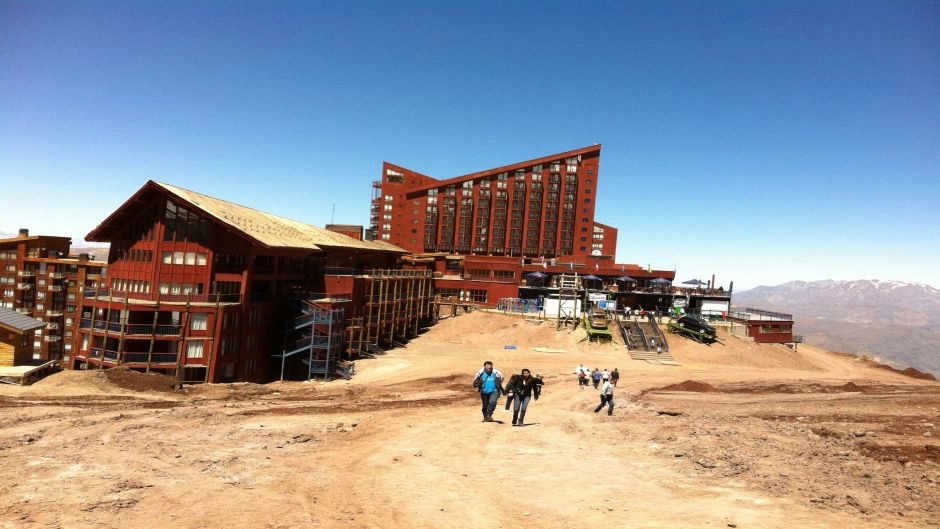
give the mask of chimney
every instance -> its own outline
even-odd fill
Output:
[[[29,235],[29,230],[24,228],[20,228],[19,231],[19,237],[28,237]]]

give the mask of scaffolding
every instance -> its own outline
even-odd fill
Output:
[[[352,325],[351,340],[346,353],[356,355],[362,352],[377,353],[382,349],[401,345],[418,335],[419,331],[433,321],[434,292],[432,271],[423,270],[372,270],[370,275],[366,278],[367,284],[362,318],[353,318]]]
[[[562,274],[557,277],[559,304],[558,302],[557,329],[571,325],[575,329],[580,322],[578,311],[579,299],[579,290],[581,286],[580,277],[576,274],[574,275]]]

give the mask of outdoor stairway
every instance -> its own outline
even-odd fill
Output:
[[[640,350],[628,350],[632,360],[642,360],[652,364],[671,365],[682,365],[675,361],[674,359],[668,351],[664,350],[660,353],[658,353],[654,350],[650,351]]]
[[[650,347],[647,338],[647,332],[655,336],[657,334],[661,335],[653,324],[642,325],[635,320],[625,320],[617,319],[616,322],[627,350],[633,360],[641,360],[652,364],[671,365],[681,365],[671,355],[668,350],[668,343],[658,354],[655,348]]]

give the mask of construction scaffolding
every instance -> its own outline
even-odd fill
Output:
[[[580,276],[576,275],[561,274],[557,276],[558,288],[557,325],[557,329],[570,325],[575,329],[580,322],[579,314],[580,310],[579,290],[581,286]]]
[[[347,355],[356,356],[362,352],[379,353],[383,349],[404,345],[408,340],[417,336],[420,330],[430,325],[434,317],[434,285],[432,272],[425,270],[373,270],[365,279],[365,297],[362,317],[351,318],[347,334]]]

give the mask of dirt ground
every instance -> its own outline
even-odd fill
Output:
[[[357,375],[349,381],[193,386],[174,392],[168,378],[119,370],[59,373],[28,387],[0,386],[0,528],[397,528],[610,527],[655,528],[929,527],[940,525],[940,384],[881,369],[857,359],[801,345],[798,351],[775,345],[758,345],[721,332],[722,343],[706,346],[672,336],[670,342],[678,367],[631,360],[621,343],[589,343],[582,331],[477,311],[442,321],[405,347],[357,363]],[[525,428],[514,428],[500,401],[495,423],[481,423],[479,398],[471,388],[472,374],[489,358],[507,376],[526,367],[546,379],[543,398],[530,404]],[[621,371],[613,417],[592,412],[599,399],[596,389],[580,389],[572,372],[578,364]],[[542,347],[566,352],[537,352]]]

